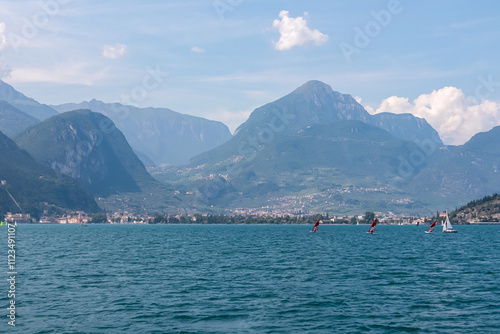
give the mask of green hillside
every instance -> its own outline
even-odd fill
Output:
[[[317,125],[309,126],[292,134],[281,134],[257,151],[242,156],[238,159],[202,165],[195,168],[190,167],[172,170],[170,174],[161,175],[164,179],[180,187],[187,185],[187,189],[196,189],[202,203],[222,207],[232,207],[245,208],[271,206],[277,209],[286,207],[295,211],[338,212],[360,212],[368,210],[418,211],[426,204],[413,198],[409,194],[404,192],[403,185],[390,185],[387,181],[387,175],[398,173],[399,156],[407,156],[418,148],[416,144],[395,137],[383,129],[358,121],[339,121],[329,125]],[[394,198],[412,199],[404,201],[394,201]]]
[[[62,173],[74,178],[95,195],[102,196],[123,192],[140,192],[142,187],[146,187],[156,182],[147,172],[144,166],[131,149],[122,133],[116,128],[111,120],[103,115],[86,110],[78,110],[51,117],[43,122],[29,128],[15,138],[18,145],[26,150],[38,161]]]
[[[4,214],[7,212],[19,212],[21,211],[10,197],[6,190],[8,190],[21,207],[23,212],[38,215],[44,210],[54,207],[62,209],[75,210],[83,210],[89,212],[94,212],[99,210],[98,206],[89,193],[74,180],[66,176],[58,174],[51,169],[37,162],[25,151],[21,149],[11,140],[0,132],[0,180],[6,181],[5,185],[0,186],[0,214]]]
[[[460,223],[473,223],[496,222],[500,222],[500,194],[495,194],[490,196],[486,196],[480,199],[472,201],[463,206],[456,210],[450,213],[450,219],[457,221]]]

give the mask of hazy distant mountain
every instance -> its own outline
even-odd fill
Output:
[[[0,179],[8,182],[4,185],[0,186],[0,214],[10,212],[22,212],[20,210],[4,189],[5,186],[22,208],[23,213],[36,213],[40,214],[42,210],[49,209],[53,206],[64,209],[77,210],[83,210],[89,212],[94,212],[99,210],[98,206],[89,193],[74,180],[66,176],[57,174],[50,168],[37,162],[25,151],[21,149],[10,139],[0,132]]]
[[[498,144],[500,140],[500,125],[487,132],[478,133],[462,146],[452,146],[439,148],[429,160],[429,165],[415,177],[411,185],[411,191],[417,194],[438,200],[446,199],[450,205],[466,202],[484,196],[498,192],[500,188],[500,148]]]
[[[23,94],[14,89],[14,88],[1,80],[0,81],[0,100],[6,101],[11,105],[29,115],[39,120],[43,120],[50,117],[58,114],[58,112],[52,108],[46,105],[40,103],[31,98],[27,97]]]
[[[179,165],[187,163],[189,159],[200,153],[211,149],[223,143],[232,137],[228,127],[220,122],[212,121],[202,118],[181,114],[165,108],[139,108],[131,106],[126,106],[116,103],[110,104],[95,100],[76,104],[66,104],[53,107],[59,111],[63,112],[78,109],[89,109],[103,114],[110,118],[123,133],[136,153],[146,165]]]
[[[147,172],[144,166],[134,153],[121,132],[116,128],[111,120],[101,114],[92,112],[88,110],[78,110],[54,116],[42,122],[27,129],[15,138],[18,145],[28,151],[38,161],[62,173],[72,177],[96,195],[105,196],[115,193],[128,192],[138,192],[156,182]]]
[[[10,137],[22,131],[28,127],[32,125],[36,124],[40,122],[39,120],[23,112],[4,101],[0,101],[0,131],[6,135]]]
[[[417,117],[411,114],[395,114],[384,112],[373,115],[369,118],[368,123],[372,124],[386,130],[398,138],[409,140],[415,142],[431,141],[438,146],[442,146],[443,144],[437,132],[425,119]]]

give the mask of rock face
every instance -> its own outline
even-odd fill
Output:
[[[369,118],[368,123],[372,124],[386,130],[398,138],[409,140],[418,143],[431,140],[438,146],[442,146],[443,144],[436,130],[424,119],[416,117],[411,114],[394,114],[385,112],[373,115]]]
[[[289,133],[294,132],[306,126],[316,124],[329,124],[341,120],[357,120],[366,121],[370,116],[366,110],[349,95],[346,95],[333,91],[331,87],[319,81],[309,81],[289,94],[271,103],[265,105],[254,110],[247,121],[236,130],[236,134],[246,134],[260,130],[263,126],[267,125],[279,127],[281,121],[284,126],[282,132]]]
[[[0,214],[9,212],[21,212],[16,204],[8,194],[5,189],[11,193],[25,213],[39,213],[43,210],[49,209],[54,206],[58,208],[73,210],[83,210],[89,212],[94,212],[100,210],[90,193],[81,186],[74,180],[66,176],[58,174],[50,168],[38,162],[25,151],[21,149],[10,139],[0,132],[0,179],[6,182],[0,186]]]
[[[200,153],[211,149],[229,140],[232,136],[227,126],[220,122],[212,121],[202,118],[181,114],[166,108],[139,108],[116,103],[110,104],[95,100],[75,104],[67,104],[53,107],[59,111],[63,112],[78,109],[89,109],[103,114],[110,118],[123,133],[133,149],[146,166],[157,165],[181,165],[187,163],[189,159]]]
[[[52,117],[41,123],[27,129],[15,138],[18,145],[30,153],[38,161],[56,170],[77,180],[95,195],[102,196],[123,192],[140,192],[141,188],[156,182],[148,173],[142,163],[134,153],[121,132],[117,129],[112,121],[104,115],[86,110],[78,110]]]

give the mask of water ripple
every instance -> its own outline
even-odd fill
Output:
[[[407,226],[379,226],[376,235],[366,234],[367,226],[321,226],[319,233],[309,233],[310,226],[114,226],[51,226],[23,225],[17,229],[18,294],[16,298],[19,325],[8,332],[31,333],[342,333],[498,333],[500,309],[500,242],[497,238],[500,226],[460,226],[457,235],[425,234],[425,227]],[[5,292],[0,299],[5,306],[8,302]],[[5,319],[0,326],[0,331],[7,328]],[[6,273],[5,263],[1,263],[2,272]]]

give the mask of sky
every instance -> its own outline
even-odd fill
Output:
[[[54,105],[96,99],[107,102],[169,108],[178,112],[224,122],[233,131],[258,107],[284,96],[309,80],[321,80],[337,91],[354,96],[370,113],[384,112],[409,113],[426,119],[438,132],[446,144],[461,145],[477,132],[489,130],[500,123],[500,1],[427,0],[341,1],[228,0],[140,1],[118,0],[10,0],[0,2],[0,78],[28,96],[42,103]]]

